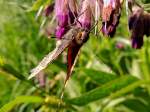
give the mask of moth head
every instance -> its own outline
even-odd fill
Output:
[[[89,32],[88,32],[84,30],[85,31],[78,32],[77,36],[75,37],[75,41],[78,45],[82,45],[83,44],[88,40],[89,36]]]

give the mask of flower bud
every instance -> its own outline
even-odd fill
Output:
[[[47,16],[47,17],[53,12],[54,8],[54,3],[51,4],[47,6],[46,7],[44,11],[45,16]]]

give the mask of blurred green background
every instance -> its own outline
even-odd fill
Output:
[[[61,91],[63,87],[63,82],[66,75],[66,52],[63,53],[58,59],[48,66],[48,68],[42,72],[35,78],[31,80],[28,80],[29,72],[32,68],[36,66],[43,57],[55,48],[55,39],[49,39],[40,32],[40,27],[44,18],[42,15],[37,21],[35,18],[37,11],[43,4],[48,4],[50,0],[43,1],[41,0],[1,0],[0,3],[0,112],[54,112],[58,111],[63,112],[150,112],[150,42],[149,38],[144,37],[144,46],[139,50],[132,49],[130,43],[130,34],[128,30],[128,17],[126,16],[125,7],[123,10],[119,26],[116,33],[115,38],[111,39],[103,36],[102,35],[96,36],[92,33],[87,43],[83,46],[73,74],[68,83],[67,87],[65,88],[63,101],[61,104],[60,97]],[[149,3],[149,0],[142,2]],[[33,11],[27,11],[32,8]],[[58,106],[60,102],[60,108]]]

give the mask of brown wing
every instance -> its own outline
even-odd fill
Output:
[[[31,75],[30,73],[29,79],[30,79],[40,72],[41,70],[45,69],[48,65],[50,63],[58,57],[65,49],[66,48],[67,48],[74,38],[76,34],[77,35],[78,30],[77,28],[73,28],[71,29],[64,35],[62,39],[57,41],[56,46],[56,48],[42,59],[42,60],[35,68],[31,70]]]
[[[75,43],[73,41],[68,47],[67,61],[68,62],[67,67],[67,74],[65,82],[66,84],[66,82],[69,78],[71,75],[75,64],[80,50],[81,47],[82,46]]]
[[[79,31],[78,33],[72,42],[68,47],[67,62],[68,60],[67,70],[67,74],[65,82],[65,85],[67,81],[71,75],[74,68],[75,63],[76,65],[76,60],[77,60],[80,49],[88,39],[89,37],[89,33],[85,31]]]

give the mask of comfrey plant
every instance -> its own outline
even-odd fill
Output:
[[[143,41],[144,35],[149,36],[150,34],[150,14],[146,12],[144,12],[144,8],[143,8],[134,1],[132,1],[130,0],[129,3],[130,9],[132,13],[129,18],[129,28],[132,34],[131,35],[132,43],[132,47],[135,48],[141,48],[143,44]]]
[[[97,28],[105,35],[109,37],[113,37],[116,31],[116,29],[119,23],[119,20],[121,16],[121,11],[123,7],[124,0],[55,0],[55,3],[49,5],[45,10],[45,14],[46,16],[50,16],[54,10],[54,15],[56,18],[57,25],[54,33],[57,41],[56,44],[56,48],[45,57],[44,58],[38,65],[38,66],[31,70],[31,74],[29,78],[31,78],[47,67],[47,65],[57,58],[66,48],[68,49],[67,60],[68,64],[67,65],[67,76],[65,82],[68,80],[71,75],[78,56],[80,50],[82,46],[89,39],[89,35],[94,28],[95,28],[97,32]],[[143,36],[145,35],[149,36],[150,34],[150,17],[149,13],[144,12],[144,11],[143,7],[139,5],[136,1],[132,0],[126,0],[127,13],[128,15],[128,9],[130,10],[129,23],[129,30],[131,31],[132,47],[135,48],[141,48],[143,44]],[[101,28],[96,27],[99,23],[101,19],[102,21]]]

